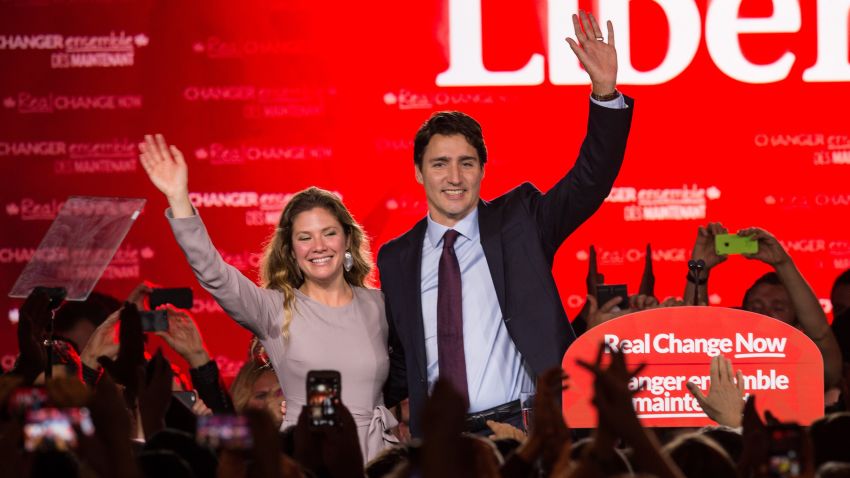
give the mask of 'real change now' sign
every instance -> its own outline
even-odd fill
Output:
[[[633,396],[633,405],[644,427],[696,427],[713,424],[687,389],[686,382],[697,382],[705,396],[710,392],[710,362],[712,357],[722,355],[732,361],[734,370],[743,371],[745,394],[756,394],[758,411],[770,410],[780,420],[808,424],[824,414],[824,382],[822,357],[816,345],[801,331],[773,318],[741,310],[715,307],[675,307],[648,310],[623,316],[595,327],[578,338],[570,347],[564,357],[562,366],[570,376],[570,386],[563,394],[563,411],[568,424],[575,428],[594,428],[597,422],[595,409],[591,401],[593,396],[593,378],[591,373],[576,364],[576,358],[593,363],[602,340],[625,354],[630,369],[643,362],[648,365],[628,384],[632,390],[643,389]]]

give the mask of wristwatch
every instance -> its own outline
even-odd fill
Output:
[[[610,101],[615,99],[622,95],[615,87],[613,92],[607,95],[598,95],[592,92],[590,96],[595,100],[601,102]]]

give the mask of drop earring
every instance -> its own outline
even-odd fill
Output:
[[[353,267],[354,261],[353,262],[353,257],[350,251],[346,251],[344,254],[344,260],[343,265],[344,269],[346,272],[350,272]]]

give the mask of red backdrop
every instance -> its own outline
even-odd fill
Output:
[[[0,195],[0,290],[8,291],[63,200],[71,194],[146,197],[150,201],[98,288],[122,297],[143,278],[169,286],[192,285],[196,293],[196,314],[209,346],[224,365],[243,359],[248,335],[219,312],[195,282],[161,214],[166,205],[137,164],[135,144],[145,132],[161,132],[186,152],[190,165],[190,189],[216,244],[228,260],[256,278],[257,254],[289,194],[313,184],[339,192],[371,236],[373,251],[425,215],[424,192],[414,180],[411,149],[414,130],[435,110],[459,108],[481,121],[491,156],[481,194],[490,199],[525,180],[547,189],[572,165],[584,131],[589,86],[575,82],[576,62],[561,42],[577,4],[616,22],[622,91],[636,98],[636,111],[626,160],[609,202],[563,245],[553,268],[568,312],[573,317],[583,302],[587,246],[595,244],[606,281],[637,288],[646,242],[654,247],[657,296],[681,295],[687,257],[698,225],[719,220],[732,230],[756,224],[773,232],[783,241],[825,305],[832,280],[850,265],[850,235],[848,231],[850,137],[845,110],[849,99],[848,0],[583,1],[563,0],[515,2],[442,0],[411,2],[210,1],[76,0],[0,0],[0,174],[5,179]],[[734,257],[712,274],[712,304],[738,306],[745,288],[767,267]],[[7,369],[16,351],[13,320],[19,302],[0,297],[0,354]],[[491,72],[505,72],[498,87]]]

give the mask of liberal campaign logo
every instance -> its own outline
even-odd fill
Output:
[[[59,94],[50,92],[46,94],[36,94],[22,90],[16,95],[8,95],[2,98],[2,104],[5,109],[14,111],[20,114],[49,114],[68,111],[109,111],[138,110],[142,108],[144,98],[139,94],[95,94],[91,95],[79,94]]]
[[[461,92],[449,91],[424,92],[404,89],[386,92],[382,98],[385,105],[403,110],[429,109],[438,108],[442,109],[472,105],[487,105],[506,104],[510,102],[510,98],[506,95],[480,91],[465,91]]]
[[[33,34],[8,34],[0,35],[0,51],[25,50],[59,50],[51,52],[50,59],[50,67],[56,69],[81,68],[104,68],[127,67],[134,65],[136,49],[147,46],[150,42],[148,37],[145,33],[129,34],[124,31],[112,31],[108,34],[102,35],[75,35],[67,36],[55,33]]]
[[[705,219],[708,200],[717,200],[722,196],[719,188],[712,186],[705,188],[693,184],[683,186],[679,188],[652,188],[640,189],[632,187],[614,187],[605,202],[627,204],[624,208],[624,221],[677,221],[684,220]]]
[[[15,201],[7,203],[5,209],[8,216],[17,217],[24,221],[47,220],[53,220],[59,212],[65,200],[51,199],[41,201],[31,198],[23,198],[19,201]]]
[[[191,47],[193,52],[212,60],[237,59],[303,54],[308,52],[308,43],[300,39],[287,40],[269,39],[244,39],[234,40],[224,39],[217,36],[211,36],[204,40],[194,42]]]
[[[275,145],[249,144],[245,143],[237,145],[226,145],[219,143],[213,143],[194,149],[195,158],[202,161],[208,161],[214,165],[241,165],[251,162],[266,161],[324,160],[332,158],[332,149],[331,145],[313,144]]]
[[[325,114],[329,102],[336,94],[336,89],[332,87],[261,87],[249,84],[234,84],[232,85],[191,85],[184,88],[183,93],[184,100],[191,103],[242,103],[242,116],[247,119],[270,119],[288,117],[313,117]]]

